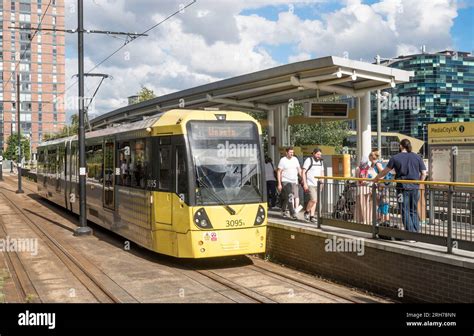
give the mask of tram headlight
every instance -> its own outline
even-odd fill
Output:
[[[259,207],[257,211],[256,219],[255,220],[254,225],[260,225],[264,223],[266,217],[266,213],[264,208],[262,207],[264,206],[259,205]]]
[[[210,221],[204,208],[201,208],[197,210],[194,215],[194,224],[200,228],[203,229],[212,229],[213,227]]]

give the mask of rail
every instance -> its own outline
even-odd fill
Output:
[[[376,184],[373,179],[362,178],[328,177],[318,177],[318,197],[321,201],[317,203],[318,228],[323,224],[371,233],[374,239],[405,240],[424,242],[448,247],[446,252],[452,254],[454,249],[474,250],[473,214],[474,208],[474,183],[430,181],[396,180],[380,180]]]

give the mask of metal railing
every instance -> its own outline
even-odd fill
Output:
[[[452,252],[454,248],[474,251],[473,213],[474,209],[474,183],[457,183],[428,181],[380,180],[377,184],[370,179],[334,177],[318,177],[318,199],[322,201],[317,202],[318,228],[323,224],[371,233],[373,238],[403,240],[412,240],[446,246],[448,254]]]

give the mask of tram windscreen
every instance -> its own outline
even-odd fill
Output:
[[[192,157],[195,169],[197,193],[196,197],[198,204],[216,204],[223,203],[230,204],[253,203],[262,201],[263,182],[262,178],[260,145],[259,136],[256,125],[251,122],[193,121],[188,124],[188,133]]]

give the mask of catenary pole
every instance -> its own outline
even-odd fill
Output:
[[[83,0],[78,0],[78,81],[78,93],[79,121],[78,140],[79,162],[79,199],[80,205],[79,209],[80,213],[80,218],[79,226],[75,231],[74,235],[79,236],[86,235],[90,235],[92,232],[91,228],[87,226],[86,199],[86,169],[85,146],[84,110],[84,38],[83,15]]]

